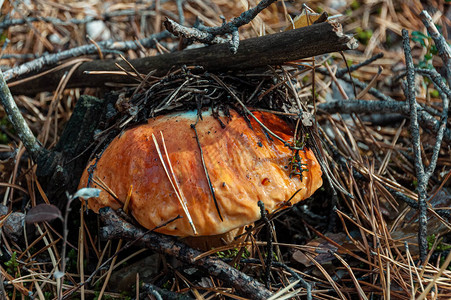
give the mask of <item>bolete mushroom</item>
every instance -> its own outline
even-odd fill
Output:
[[[261,217],[258,201],[262,201],[268,212],[286,208],[288,199],[292,205],[309,197],[322,185],[321,169],[312,151],[306,148],[298,152],[304,169],[309,170],[302,172],[302,179],[298,176],[290,176],[289,164],[293,157],[293,151],[282,142],[269,136],[253,118],[248,121],[235,111],[230,110],[230,116],[219,115],[220,121],[212,115],[211,111],[204,112],[195,127],[197,116],[195,111],[174,113],[149,119],[147,124],[137,126],[122,133],[113,140],[98,160],[91,162],[82,175],[79,187],[86,187],[91,177],[90,187],[108,186],[114,193],[115,197],[106,192],[101,192],[99,197],[88,199],[88,207],[96,212],[102,207],[109,206],[115,209],[120,208],[127,197],[131,185],[133,186],[129,203],[129,210],[136,220],[145,228],[152,229],[179,215],[183,217],[155,230],[160,233],[182,237],[220,235],[252,223]],[[254,115],[275,134],[287,141],[292,140],[293,132],[289,125],[274,114],[255,111]]]

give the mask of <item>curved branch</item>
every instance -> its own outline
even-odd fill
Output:
[[[147,233],[142,229],[136,227],[129,223],[127,223],[120,219],[113,209],[106,207],[99,210],[102,221],[107,225],[102,228],[101,234],[104,239],[120,238],[132,241],[137,245],[144,246],[155,251],[173,256],[185,263],[195,266],[205,271],[210,275],[219,279],[236,289],[242,295],[249,298],[259,300],[267,299],[271,296],[271,292],[264,287],[261,283],[224,262],[214,257],[205,257],[195,260],[195,258],[202,254],[200,251],[193,249],[171,237],[152,232]]]

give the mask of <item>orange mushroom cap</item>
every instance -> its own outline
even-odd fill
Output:
[[[218,208],[216,207],[203,165],[201,153],[192,125],[196,122],[197,112],[174,113],[149,119],[147,124],[138,126],[126,131],[115,138],[101,156],[92,172],[94,181],[98,178],[112,190],[120,201],[125,201],[131,185],[133,186],[128,209],[144,228],[152,229],[179,215],[183,217],[155,230],[161,233],[183,237],[195,235],[176,193],[177,188],[172,185],[164,168],[152,135],[156,136],[163,160],[167,163],[160,132],[163,133],[165,144],[175,177],[187,208],[199,235],[218,235],[261,219],[258,201],[262,201],[269,212],[286,207],[286,201],[299,191],[289,202],[293,204],[309,197],[322,185],[321,169],[311,149],[300,150],[301,162],[306,164],[302,182],[298,176],[290,177],[289,163],[293,156],[292,151],[280,141],[267,135],[252,117],[250,124],[236,112],[231,110],[230,117],[220,116],[221,121],[226,125],[223,129],[220,122],[213,117],[210,111],[204,112],[196,127],[206,169],[212,185]],[[254,112],[255,116],[273,132],[286,141],[291,141],[293,133],[288,124],[273,114],[262,112]],[[102,207],[108,206],[118,210],[122,205],[106,192],[102,192],[99,197],[88,199],[88,207],[97,212]],[[82,175],[79,188],[87,187],[89,177],[88,170],[95,162],[91,162]],[[91,183],[91,187],[98,187],[97,183]]]

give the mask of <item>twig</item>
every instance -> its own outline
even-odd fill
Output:
[[[29,127],[18,108],[12,96],[4,78],[3,74],[0,69],[0,97],[1,103],[5,110],[7,115],[15,130],[19,138],[22,142],[29,153],[32,159],[36,162],[38,158],[45,150],[33,134]]]
[[[147,289],[148,293],[155,297],[156,300],[163,300],[163,299],[159,292],[150,285],[148,285],[146,291]]]
[[[244,12],[238,17],[233,19],[229,22],[224,23],[220,26],[214,27],[199,26],[200,29],[214,35],[221,35],[229,33],[231,34],[235,29],[247,24],[253,20],[260,12],[273,3],[278,0],[261,0],[258,5]]]
[[[431,69],[415,68],[415,72],[419,74],[427,77],[432,81],[434,85],[438,90],[442,97],[443,99],[443,94],[444,94],[449,98],[451,98],[451,90],[444,84],[442,76],[435,69]]]
[[[63,242],[61,256],[61,267],[60,274],[58,274],[57,279],[61,281],[61,283],[57,292],[58,292],[58,299],[62,299],[63,291],[63,286],[64,278],[66,270],[66,255],[67,239],[69,231],[68,226],[69,218],[69,214],[71,210],[70,206],[73,201],[76,198],[68,193],[66,193],[66,196],[68,200],[67,204],[65,208],[65,212],[63,226],[64,224],[63,235]]]
[[[273,250],[272,238],[273,240],[271,224],[269,220],[268,219],[264,204],[263,202],[259,200],[258,205],[260,209],[261,218],[265,224],[267,228],[266,236],[267,248],[267,255],[265,265],[266,268],[265,273],[265,284],[268,289],[270,286],[270,278],[272,262]]]
[[[100,47],[102,51],[107,50],[123,51],[130,50],[135,50],[140,49],[138,45],[142,45],[147,48],[153,47],[157,41],[170,36],[169,32],[165,31],[160,33],[154,34],[146,38],[135,41],[126,41],[122,42],[106,41],[97,43],[97,45],[91,44],[78,47],[57,53],[45,55],[39,58],[8,70],[4,74],[5,80],[8,81],[31,72],[35,72],[40,70],[46,66],[54,65],[63,60],[86,55],[90,55],[98,53],[98,47]]]
[[[382,58],[384,56],[383,53],[379,53],[375,55],[358,64],[353,65],[349,66],[349,70],[347,67],[343,68],[339,68],[335,73],[336,78],[340,78],[346,74],[350,72],[356,71],[362,67],[370,64],[378,59]],[[322,73],[329,73],[327,69],[323,68],[317,68],[316,71],[320,71]]]
[[[181,294],[174,292],[162,289],[152,284],[148,283],[143,283],[141,287],[145,293],[151,293],[153,296],[155,292],[159,294],[162,298],[166,299],[181,300],[193,300],[195,299],[186,294]]]
[[[444,37],[440,34],[427,11],[423,10],[420,14],[420,17],[428,32],[434,41],[435,44],[438,51],[438,53],[442,60],[445,66],[446,74],[447,81],[449,86],[451,87],[451,49]]]
[[[427,189],[428,177],[425,173],[421,155],[421,146],[419,129],[417,104],[415,94],[415,71],[409,43],[410,41],[408,31],[404,29],[402,31],[404,53],[406,62],[406,77],[407,85],[404,92],[409,104],[410,112],[410,123],[411,139],[415,162],[415,167],[418,184],[417,188],[419,209],[419,224],[418,239],[420,251],[420,258],[423,262],[427,255],[427,205],[426,201],[427,195]]]
[[[400,113],[405,115],[409,115],[409,109],[403,102],[395,101],[379,101],[353,100],[351,99],[346,101],[338,100],[325,103],[321,103],[317,105],[318,110],[322,110],[331,113],[371,113],[369,114],[378,113]],[[418,111],[418,115],[419,121],[422,127],[436,133],[438,132],[440,125],[436,119],[425,111]],[[451,143],[451,131],[447,128],[444,132],[443,140],[448,143]]]
[[[433,149],[433,153],[428,167],[425,172],[428,181],[435,169],[443,138],[446,128],[448,118],[449,106],[449,100],[451,97],[451,92],[449,88],[444,84],[440,75],[436,70],[430,70],[418,69],[421,73],[425,75],[433,82],[441,97],[443,105],[441,114],[440,119],[440,125],[436,137],[436,142]]]
[[[230,43],[229,48],[231,52],[235,54],[237,52],[239,45],[239,37],[238,28],[250,22],[264,9],[278,0],[261,0],[258,5],[244,12],[238,17],[233,19],[229,22],[225,22],[221,26],[211,27],[204,26],[199,23],[196,28],[183,26],[169,19],[164,22],[165,28],[176,36],[182,36],[186,38],[208,44],[225,43]],[[217,35],[225,35],[227,34],[231,35],[231,38],[222,38]]]
[[[193,28],[181,25],[169,18],[167,18],[163,23],[166,29],[173,34],[177,36],[181,36],[187,39],[191,39],[202,43],[211,44],[215,44],[226,43],[230,40],[221,37],[215,36],[209,33],[200,30],[196,28]]]
[[[240,295],[254,299],[267,299],[271,294],[261,283],[218,259],[211,257],[206,257],[195,260],[193,259],[203,253],[193,249],[171,237],[151,232],[142,237],[136,244],[152,249],[159,252],[173,256],[185,263],[194,265],[235,288]],[[116,238],[121,238],[129,240],[135,240],[137,236],[143,235],[143,230],[121,220],[111,208],[102,208],[99,212],[102,220],[107,225],[102,228],[101,234],[103,238],[109,239]]]
[[[338,76],[338,72],[334,75],[338,78],[342,79],[347,82],[353,84],[361,89],[365,89],[368,85],[362,82],[355,78],[347,76],[346,72],[344,72],[344,68],[339,70],[343,71],[341,73],[340,71],[340,76]],[[386,95],[374,88],[370,88],[368,92],[377,98],[381,100],[388,101],[395,101],[394,99]],[[330,75],[327,69],[325,68],[320,68],[316,69],[316,71],[322,74],[326,75]],[[351,66],[350,69],[352,68]]]
[[[176,0],[177,9],[179,18],[179,23],[182,25],[184,25],[185,21],[185,19],[183,7],[183,1],[185,0]]]
[[[410,198],[403,193],[389,186],[382,182],[381,181],[382,186],[389,192],[397,199],[405,203],[412,208],[418,210],[419,206],[418,202]],[[328,144],[328,146],[332,152],[334,161],[337,162],[340,166],[346,170],[349,170],[349,166],[347,161],[345,157],[341,155],[334,145],[330,143],[329,144],[326,138],[324,141]],[[361,173],[355,168],[352,168],[352,175],[355,179],[367,182],[369,182],[369,178]],[[450,210],[444,209],[436,209],[435,212],[441,216],[449,219],[451,216]]]

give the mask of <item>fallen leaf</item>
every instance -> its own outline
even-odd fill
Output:
[[[327,263],[335,259],[334,253],[340,253],[339,248],[332,244],[322,238],[317,238],[312,240],[305,245],[309,248],[314,250],[307,251],[309,255],[322,265]],[[295,262],[302,264],[305,266],[310,266],[314,265],[313,263],[304,253],[305,250],[295,250],[292,255],[291,259]],[[327,233],[326,236],[341,246],[348,248],[346,245],[349,242],[346,234],[342,233]]]
[[[320,14],[314,12],[309,9],[303,9],[301,13],[293,19],[292,24],[289,25],[284,31],[300,28],[312,25],[312,24],[325,22],[328,18],[328,16],[327,12],[324,12]]]
[[[55,205],[49,204],[39,204],[29,210],[25,217],[25,222],[29,224],[31,223],[35,223],[54,220],[54,219],[58,218],[58,219],[62,220],[62,215],[60,210]]]

